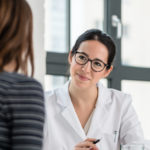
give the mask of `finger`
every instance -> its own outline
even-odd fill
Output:
[[[88,141],[92,142],[98,140],[94,138],[88,138],[84,141]]]
[[[90,148],[90,150],[100,150],[97,148]]]
[[[78,147],[85,148],[83,147],[88,148],[97,148],[96,145],[89,141],[84,141],[80,143],[75,146]]]
[[[81,148],[81,147],[75,147],[75,149],[74,150],[92,150],[91,148]],[[93,150],[95,150],[93,149]]]

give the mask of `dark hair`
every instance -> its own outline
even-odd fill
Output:
[[[98,41],[102,43],[107,47],[108,51],[108,60],[107,65],[108,63],[107,69],[109,69],[114,59],[116,51],[116,48],[114,43],[110,36],[109,36],[105,33],[98,29],[91,29],[84,32],[84,33],[80,35],[76,41],[74,46],[73,46],[71,54],[72,54],[72,56],[75,54],[79,47],[82,42],[89,40],[94,40]]]
[[[33,51],[32,32],[32,12],[30,7],[26,1],[27,0],[0,0],[0,72],[3,71],[5,66],[10,63],[14,60],[16,62],[16,66],[14,71],[18,71],[21,70],[21,72],[27,75],[28,58],[30,60],[31,68],[31,74],[33,77],[34,69]]]

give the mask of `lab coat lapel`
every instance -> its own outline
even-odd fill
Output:
[[[81,138],[82,139],[84,140],[86,137],[86,136],[83,129],[82,128],[82,127],[76,115],[77,114],[73,114],[75,113],[69,108],[68,108],[64,109],[64,111],[62,113],[62,115],[64,118],[73,129],[74,130],[76,134],[78,134]]]
[[[72,128],[75,132],[82,140],[86,139],[86,136],[84,131],[82,127],[75,111],[72,103],[68,92],[68,88],[69,82],[67,82],[62,89],[58,90],[56,96],[57,94],[57,102],[60,106],[61,104],[62,110],[61,112],[60,112],[65,121],[69,124],[68,125],[72,127]]]
[[[105,123],[109,116],[108,110],[106,108],[107,102],[108,104],[111,100],[109,91],[104,87],[103,86],[100,82],[98,85],[99,90],[98,97],[98,98],[95,110],[94,111],[93,117],[91,123],[88,133],[88,135],[86,136],[96,138],[100,138],[104,135],[102,135],[104,131],[103,131],[105,124]]]

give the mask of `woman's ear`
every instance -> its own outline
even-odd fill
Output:
[[[108,70],[106,69],[104,77],[106,78],[111,72],[113,70],[113,66],[111,64],[111,66]]]
[[[71,64],[72,60],[72,50],[69,52],[68,59],[69,64]]]

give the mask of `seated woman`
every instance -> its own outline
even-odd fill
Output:
[[[32,77],[34,72],[33,48],[32,37],[32,14],[31,9],[26,0],[0,0],[0,150],[41,150],[42,146],[43,137],[44,115],[44,101],[43,90],[40,83],[31,77],[28,77],[28,68],[27,70],[30,61],[31,65],[31,71]]]
[[[108,35],[97,29],[90,29],[79,36],[75,44],[69,54],[68,60],[70,65],[70,73],[71,79],[63,86],[59,88],[49,92],[47,96],[46,107],[46,115],[45,136],[44,141],[43,150],[55,149],[56,150],[86,150],[90,149],[95,150],[119,150],[121,144],[127,144],[132,143],[139,142],[143,141],[143,132],[140,123],[134,110],[131,103],[131,96],[120,91],[114,89],[110,89],[103,86],[100,80],[107,77],[113,69],[112,63],[116,52],[114,43]],[[96,140],[100,141],[96,144]]]

